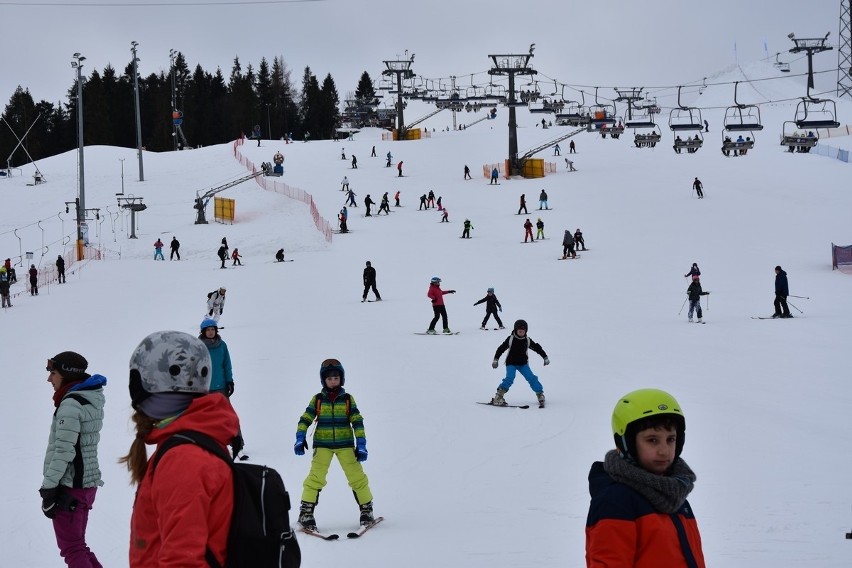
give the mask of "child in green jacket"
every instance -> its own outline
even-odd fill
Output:
[[[354,398],[344,390],[345,372],[341,363],[336,359],[327,359],[321,363],[320,374],[322,390],[312,398],[298,423],[294,450],[297,455],[303,455],[308,445],[306,440],[307,430],[315,420],[316,426],[313,438],[314,452],[310,471],[304,482],[298,523],[306,530],[317,531],[314,511],[320,492],[327,483],[327,473],[333,457],[337,458],[360,507],[360,525],[367,526],[374,522],[372,496],[367,477],[361,464],[368,456],[363,420]]]

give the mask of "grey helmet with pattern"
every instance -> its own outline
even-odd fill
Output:
[[[145,337],[134,351],[130,359],[130,378],[129,389],[133,408],[137,409],[139,404],[154,393],[179,393],[202,394],[209,392],[212,364],[208,349],[202,341],[187,333],[176,331],[158,331]]]

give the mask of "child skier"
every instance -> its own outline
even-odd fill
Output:
[[[294,450],[297,455],[304,455],[307,444],[306,437],[308,428],[316,421],[316,427],[313,438],[314,451],[310,471],[304,482],[298,523],[305,529],[315,531],[317,527],[314,512],[320,492],[327,483],[326,478],[332,458],[336,456],[360,507],[360,525],[367,526],[374,522],[372,496],[367,477],[361,464],[368,456],[363,420],[353,396],[344,391],[345,371],[338,359],[326,359],[321,363],[320,372],[322,390],[311,399],[298,423]]]
[[[233,261],[232,266],[240,265],[241,266],[242,264],[240,260],[242,257],[239,253],[237,248],[236,247],[233,251],[231,256]]]
[[[537,240],[546,238],[544,236],[544,222],[540,219],[542,218],[538,218],[535,227],[536,225],[536,235],[535,239]]]
[[[506,374],[490,404],[497,406],[507,406],[504,396],[513,384],[517,372],[521,373],[536,394],[540,407],[544,408],[545,398],[542,386],[537,377],[531,370],[528,364],[528,350],[531,349],[543,358],[543,363],[546,367],[550,362],[543,348],[527,336],[528,326],[526,320],[517,320],[514,325],[512,334],[497,348],[491,366],[496,369],[499,364],[499,359],[503,352],[508,351],[506,358]]]
[[[679,403],[668,393],[655,389],[642,389],[627,394],[619,400],[612,415],[612,427],[616,448],[607,452],[604,461],[593,463],[588,477],[591,499],[586,525],[586,566],[680,566],[705,567],[700,535],[694,512],[686,498],[694,487],[696,475],[680,456],[684,446],[685,419]]]
[[[565,230],[563,240],[563,254],[562,259],[572,258],[576,258],[575,245],[575,241],[574,237],[569,230]]]
[[[427,296],[431,301],[433,309],[433,318],[430,323],[426,333],[432,335],[436,335],[435,326],[440,317],[442,320],[444,334],[450,334],[452,333],[448,326],[448,319],[443,297],[446,294],[454,294],[456,290],[449,290],[445,291],[440,288],[441,279],[436,276],[431,279],[429,288],[427,292]]]
[[[697,311],[697,322],[702,324],[702,311],[700,303],[700,297],[709,294],[709,292],[703,292],[700,282],[700,278],[697,274],[692,276],[692,281],[686,292],[689,300],[688,320],[691,324],[693,321],[693,312]]]
[[[463,224],[463,232],[461,238],[467,238],[467,239],[471,238],[470,235],[470,230],[474,228],[470,220],[466,218]]]
[[[486,315],[482,322],[480,329],[485,330],[489,318],[493,315],[500,329],[505,329],[498,314],[498,310],[502,312],[502,307],[494,292],[494,288],[490,286],[487,290],[487,296],[473,304],[475,306],[485,302],[486,304]]]
[[[532,231],[533,225],[529,218],[527,218],[524,224],[525,233],[524,238],[524,243],[531,241],[531,242],[535,240]]]

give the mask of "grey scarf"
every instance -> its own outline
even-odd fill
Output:
[[[633,462],[623,458],[617,450],[611,450],[605,455],[604,470],[616,481],[622,483],[634,489],[649,501],[654,508],[663,513],[671,514],[677,512],[684,503],[694,486],[697,477],[683,459],[677,458],[671,467],[668,475],[663,476],[651,473],[638,466]]]

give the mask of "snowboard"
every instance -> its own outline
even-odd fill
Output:
[[[580,258],[581,256],[582,255],[578,255],[575,257],[558,257],[558,260],[575,260]]]

